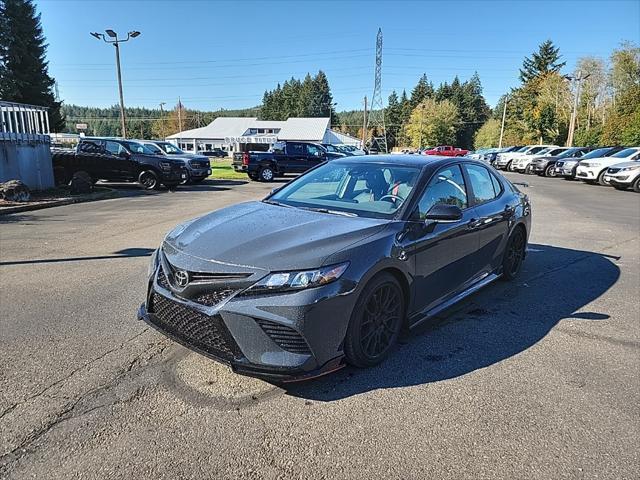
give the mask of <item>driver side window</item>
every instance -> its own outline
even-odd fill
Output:
[[[459,164],[454,166],[446,167],[441,170],[431,179],[418,203],[417,213],[420,220],[424,220],[428,211],[436,204],[440,204],[455,205],[462,209],[467,208],[468,202],[465,183]]]

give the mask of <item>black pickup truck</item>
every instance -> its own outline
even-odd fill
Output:
[[[188,175],[184,161],[157,155],[140,143],[126,140],[106,138],[82,138],[75,150],[52,149],[52,161],[55,179],[57,184],[67,184],[74,175],[79,172],[86,172],[94,183],[99,180],[133,182],[138,182],[146,189],[157,189],[162,184],[169,188],[173,188],[188,178]]]
[[[318,144],[305,142],[287,142],[276,142],[268,152],[253,151],[234,154],[233,167],[235,171],[247,173],[252,180],[271,181],[278,176],[282,176],[288,173],[302,173],[325,161],[346,156],[342,154],[328,152],[324,147]]]

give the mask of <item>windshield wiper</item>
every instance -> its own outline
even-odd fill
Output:
[[[285,207],[291,207],[291,206],[274,200],[266,199],[261,201],[264,203],[280,206]]]
[[[350,212],[341,211],[333,210],[325,208],[305,207],[298,207],[305,210],[315,211],[317,212],[324,213],[338,215],[350,217],[358,217],[358,215],[354,213]]]

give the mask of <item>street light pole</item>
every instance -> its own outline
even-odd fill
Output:
[[[107,36],[114,40],[108,40],[105,34],[93,32],[91,32],[91,35],[100,40],[101,38],[105,43],[114,44],[116,55],[117,76],[118,82],[120,106],[121,128],[122,137],[127,138],[125,111],[121,72],[120,55],[119,44],[128,41],[132,38],[135,38],[140,35],[140,31],[134,31],[128,32],[126,39],[119,39],[116,32],[111,29],[107,29],[105,32]]]

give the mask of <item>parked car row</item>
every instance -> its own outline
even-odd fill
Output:
[[[75,149],[52,149],[52,161],[55,179],[58,185],[67,184],[75,177],[80,175],[94,183],[101,180],[124,182],[137,182],[146,190],[156,189],[163,185],[169,188],[174,188],[180,184],[201,182],[211,174],[209,159],[204,156],[186,153],[168,142],[156,141],[127,140],[111,138],[86,137],[81,139]]]
[[[562,177],[568,180],[578,179],[591,184],[609,185],[622,190],[631,189],[640,193],[640,147],[607,146],[601,147],[562,147],[551,145],[530,145],[509,147],[500,150],[496,149],[487,149],[468,155],[472,158],[490,163],[497,168],[505,170],[550,177]]]

